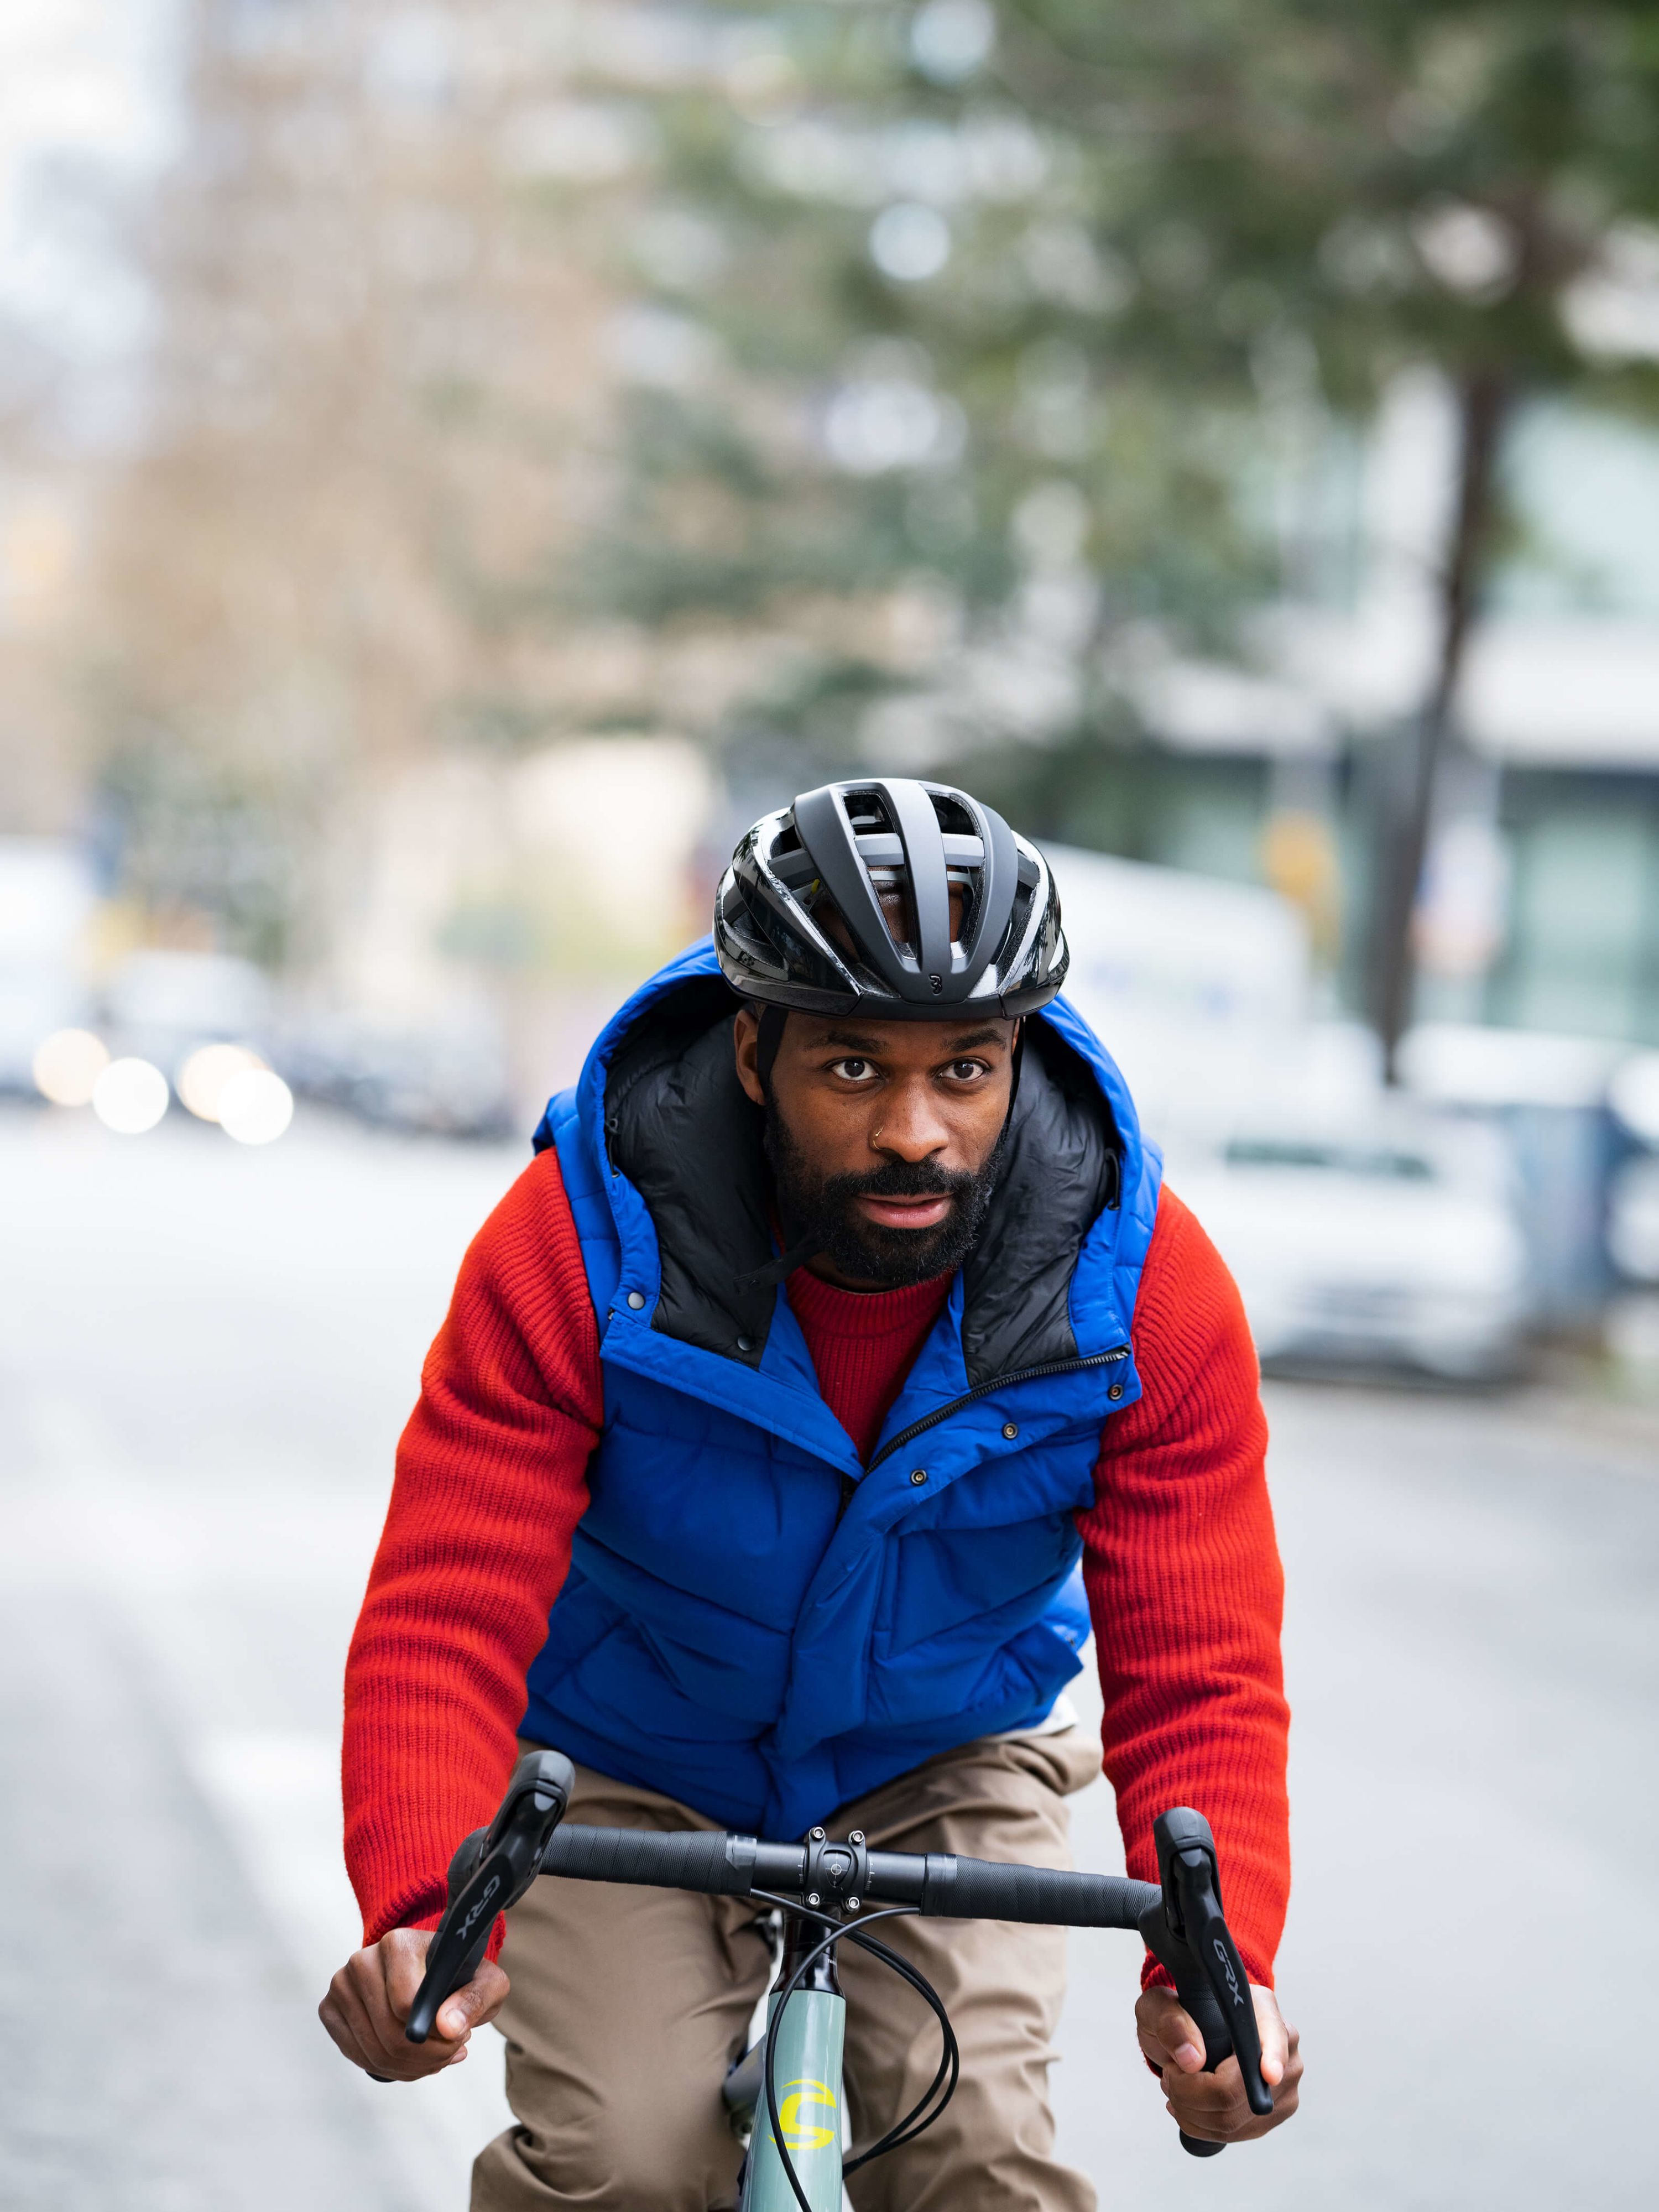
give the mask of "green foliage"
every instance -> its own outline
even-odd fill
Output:
[[[654,628],[709,620],[811,635],[805,672],[738,702],[727,731],[792,730],[846,752],[860,713],[884,692],[925,690],[933,670],[872,641],[882,595],[923,588],[958,611],[951,641],[1041,653],[1073,670],[1076,705],[1042,719],[1045,740],[1109,713],[1097,670],[1101,646],[1125,624],[1153,617],[1212,642],[1272,580],[1272,560],[1240,497],[1250,449],[1241,384],[1172,385],[1167,363],[1126,339],[1132,282],[1107,220],[1120,157],[1086,118],[1032,112],[984,60],[962,71],[921,65],[916,10],[795,0],[774,8],[717,7],[713,21],[752,39],[750,65],[654,98],[660,164],[647,200],[617,227],[616,253],[664,348],[661,372],[646,363],[624,411],[617,494],[574,564],[574,587],[586,604]],[[1030,636],[1033,578],[1067,578],[1075,607],[1064,638]]]
[[[1341,405],[1364,405],[1401,362],[1432,360],[1456,377],[1492,368],[1530,388],[1559,386],[1606,373],[1582,348],[1564,313],[1573,285],[1597,264],[1613,226],[1659,217],[1659,171],[1650,155],[1659,118],[1659,19],[1641,0],[1560,6],[1510,0],[1185,0],[1154,9],[1096,9],[1075,0],[1009,0],[1002,16],[1004,72],[1032,106],[1118,137],[1123,151],[1094,216],[1110,228],[1142,282],[1122,337],[1161,356],[1174,319],[1182,323],[1191,366],[1232,375],[1257,331],[1288,324],[1313,339],[1328,394]]]

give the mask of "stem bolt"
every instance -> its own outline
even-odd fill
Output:
[[[814,1826],[809,1832],[811,1842],[823,1842],[826,1838],[826,1832],[823,1826]]]
[[[866,1840],[865,1832],[860,1830],[854,1830],[849,1832],[848,1841],[854,1844],[863,1844]]]
[[[855,1912],[860,1908],[860,1899],[855,1895],[849,1897],[847,1900],[847,1907],[848,1911]]]
[[[805,1900],[808,1905],[813,1907],[818,1906],[821,1901],[819,1894],[816,1893],[809,1893]]]

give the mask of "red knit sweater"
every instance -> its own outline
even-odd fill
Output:
[[[449,1314],[426,1362],[421,1398],[401,1442],[390,1510],[347,1663],[343,1767],[347,1860],[370,1942],[392,1927],[434,1923],[455,1843],[491,1815],[513,1761],[529,1668],[569,1565],[572,1533],[586,1504],[586,1467],[602,1425],[602,1385],[595,1318],[556,1153],[550,1149],[520,1176],[466,1253]],[[1231,1278],[1189,1212],[1164,1192],[1132,1327],[1143,1398],[1105,1423],[1093,1508],[1079,1516],[1104,1704],[1103,1746],[1131,1873],[1156,1880],[1151,1823],[1164,1807],[1186,1802],[1206,1813],[1217,1835],[1229,1919],[1252,1978],[1268,1983],[1289,1892],[1285,1705],[1278,1649],[1282,1583],[1263,1468],[1266,1437],[1251,1343]],[[865,1455],[949,1288],[948,1278],[894,1293],[860,1296],[797,1274],[788,1286],[827,1400]]]
[[[848,1292],[799,1268],[788,1279],[788,1299],[809,1346],[823,1397],[851,1437],[861,1461],[867,1461],[911,1365],[948,1297],[953,1276],[949,1273],[916,1285],[880,1293]]]

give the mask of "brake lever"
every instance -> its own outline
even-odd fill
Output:
[[[1160,1815],[1154,1825],[1162,1895],[1142,1916],[1139,1928],[1148,1947],[1172,1976],[1179,1999],[1204,2037],[1206,2072],[1212,2072],[1236,2051],[1250,2111],[1262,2118],[1273,2112],[1273,2098],[1261,2076],[1260,2039],[1249,1978],[1223,1914],[1214,1838],[1206,1819],[1192,1808],[1178,1807]],[[1224,2147],[1181,2133],[1182,2147],[1194,2156],[1213,2156]]]
[[[428,1950],[426,1971],[405,2027],[406,2039],[422,2045],[431,2033],[439,2010],[449,1995],[471,1979],[483,1955],[496,1916],[520,1900],[536,1877],[548,1842],[563,1815],[574,1780],[571,1762],[560,1752],[544,1750],[528,1753],[519,1761],[490,1826],[465,1837],[448,1868],[447,1907]]]

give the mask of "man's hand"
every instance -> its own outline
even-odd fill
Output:
[[[1172,1990],[1158,1985],[1144,1991],[1135,2006],[1139,2041],[1147,2063],[1160,2075],[1171,2113],[1184,2133],[1197,2139],[1227,2143],[1258,2138],[1288,2119],[1297,2108],[1303,2068],[1297,2030],[1285,2024],[1273,1991],[1251,1985],[1262,2053],[1261,2075],[1274,2099],[1272,2115],[1259,2118],[1249,2110],[1237,2057],[1229,2057],[1213,2074],[1204,2074],[1203,2038]]]
[[[430,1931],[399,1929],[388,1933],[375,1945],[358,1951],[335,1976],[318,2010],[324,2027],[344,2056],[374,2076],[398,2081],[418,2080],[465,2059],[471,2030],[494,2019],[509,1990],[508,1978],[500,1966],[485,1959],[471,1981],[451,1994],[439,2011],[433,2033],[423,2045],[409,2043],[403,2033],[424,1973]]]

